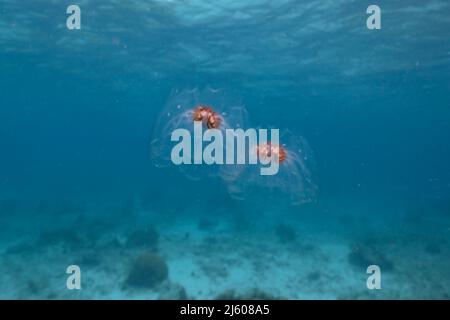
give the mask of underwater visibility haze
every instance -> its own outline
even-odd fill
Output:
[[[76,1],[0,0],[0,299],[450,299],[450,5],[449,1],[281,0],[216,1],[196,0],[82,0]],[[267,141],[247,150],[261,160],[275,157],[279,170],[276,175],[260,176],[260,164],[175,165],[171,158],[173,130],[182,128],[193,134],[194,121],[203,129],[224,135],[227,129],[279,129],[280,142]],[[368,29],[369,5],[377,5],[381,11],[381,29]],[[381,273],[381,288],[372,288],[368,282],[368,267],[376,265]],[[80,8],[80,29],[70,29],[72,11],[66,9],[73,4]],[[76,269],[81,272],[81,289],[71,288],[67,278]]]

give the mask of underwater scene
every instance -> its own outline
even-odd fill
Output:
[[[76,0],[0,0],[0,299],[290,299],[450,299],[450,2],[446,0],[277,0]]]

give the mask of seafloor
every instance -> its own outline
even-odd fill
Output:
[[[283,217],[271,209],[245,214],[249,208],[238,205],[227,212],[219,210],[203,215],[198,207],[186,208],[182,213],[170,210],[144,208],[129,203],[120,208],[101,208],[91,209],[69,203],[53,206],[51,215],[41,211],[50,209],[44,205],[31,213],[17,212],[23,209],[4,203],[2,209],[14,213],[8,218],[2,213],[0,259],[0,299],[259,299],[450,299],[450,248],[449,244],[450,218],[435,208],[426,208],[395,215],[395,219],[384,218],[378,221],[376,215],[358,214],[358,206],[341,210],[332,210],[316,205],[303,207],[300,212],[288,213]],[[369,264],[379,264],[382,272],[382,290],[368,290],[366,286],[366,269]],[[67,290],[65,269],[73,263],[81,267],[81,290]],[[66,214],[57,216],[58,210]]]

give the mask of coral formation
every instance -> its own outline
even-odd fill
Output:
[[[161,300],[188,300],[188,296],[185,289],[182,285],[173,283],[167,282],[167,285],[163,286],[165,287],[161,289],[161,294],[160,294],[158,299]]]
[[[161,283],[168,278],[168,267],[165,261],[159,256],[155,254],[150,252],[145,253],[140,255],[133,263],[131,267],[125,283],[127,287],[146,288],[153,288]]]

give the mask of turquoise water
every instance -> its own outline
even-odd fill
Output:
[[[449,94],[450,72],[450,4],[446,1],[376,1],[381,8],[381,30],[366,29],[368,1],[268,1],[264,0],[238,1],[81,1],[81,30],[66,29],[68,1],[2,1],[0,8],[0,299],[213,299],[219,297],[309,299],[448,299],[450,295],[450,103]],[[312,157],[296,177],[288,173],[244,189],[237,198],[230,184],[220,176],[196,172],[194,179],[175,166],[155,167],[150,144],[174,91],[218,89],[233,96],[224,103],[240,107],[247,128],[275,128],[292,131]],[[368,290],[366,268],[373,264],[381,266],[381,290]],[[76,264],[81,269],[81,290],[68,290],[66,267]],[[293,205],[290,197],[305,194],[306,172],[311,173],[314,194],[300,205]],[[236,177],[238,186],[247,185],[248,175]]]

